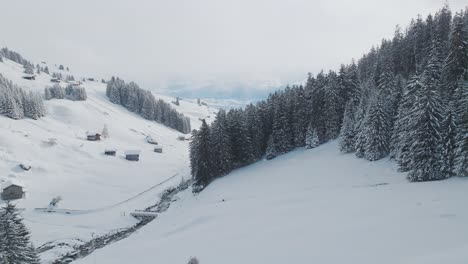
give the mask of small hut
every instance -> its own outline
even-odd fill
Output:
[[[2,200],[14,200],[23,198],[25,193],[24,190],[24,185],[18,182],[10,180],[3,184],[1,188],[2,190],[1,196]]]
[[[58,78],[52,78],[51,77],[50,82],[59,83],[60,83],[60,79]]]
[[[186,140],[185,136],[181,135],[180,135],[176,138],[181,141],[185,141]]]
[[[162,146],[158,146],[160,145],[154,147],[154,152],[158,153],[162,153],[163,151],[163,150]]]
[[[110,156],[116,156],[116,154],[117,150],[115,149],[105,149],[104,154]]]
[[[87,140],[90,141],[97,141],[101,140],[101,134],[99,133],[91,132],[87,132]]]
[[[129,150],[125,152],[125,158],[130,161],[139,161],[140,151],[138,150]]]
[[[30,80],[35,80],[35,78],[36,76],[32,74],[27,74],[29,75],[25,75],[24,74],[23,79]]]

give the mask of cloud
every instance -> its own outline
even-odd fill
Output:
[[[443,4],[445,0],[387,0],[383,1],[363,0],[291,0],[287,1],[275,0],[133,0],[82,0],[78,1],[43,0],[39,1],[8,1],[2,5],[0,20],[2,39],[0,43],[20,52],[36,61],[49,60],[53,63],[64,63],[83,75],[103,76],[118,75],[138,82],[151,89],[166,90],[185,83],[184,92],[197,93],[197,87],[210,86],[213,94],[236,94],[232,90],[263,90],[250,85],[260,86],[262,82],[288,83],[301,78],[309,71],[317,73],[320,69],[336,69],[341,64],[359,57],[373,45],[378,44],[382,38],[391,37],[396,24],[408,25],[411,18],[437,11]],[[463,8],[465,4],[463,0],[455,0],[450,2],[453,10]]]

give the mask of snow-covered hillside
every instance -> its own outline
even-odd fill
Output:
[[[27,119],[15,120],[0,116],[0,182],[6,182],[12,180],[24,184],[26,189],[26,197],[16,202],[19,207],[25,210],[21,213],[32,233],[32,239],[36,246],[52,241],[75,243],[88,240],[94,235],[106,233],[115,229],[135,224],[136,220],[130,216],[129,212],[154,204],[159,198],[160,192],[169,186],[177,185],[183,178],[189,178],[188,153],[188,141],[181,141],[176,138],[182,133],[153,122],[148,121],[120,106],[110,103],[105,94],[106,84],[87,81],[82,85],[86,90],[88,97],[87,101],[78,102],[53,99],[45,102],[47,113],[46,117],[36,120]],[[23,80],[23,67],[5,58],[0,64],[0,74],[27,90],[43,92],[44,87],[52,85],[50,76],[44,73],[36,76],[36,80]],[[197,128],[201,123],[200,118],[214,117],[216,110],[181,100],[180,106],[172,105],[180,112],[191,118],[193,128]],[[46,214],[33,209],[47,207],[51,199],[60,195],[63,199],[58,208],[77,210],[69,214]],[[86,140],[86,131],[94,131],[101,132],[105,124],[108,128],[110,137],[101,141],[93,142]],[[124,159],[124,151],[141,150],[140,162],[131,162]],[[150,134],[163,148],[163,154],[153,152],[154,145],[148,144],[145,139]],[[120,203],[173,176],[177,175],[169,182],[124,203]],[[116,157],[104,155],[104,150],[109,148],[118,150]],[[24,171],[18,166],[22,163],[32,167],[31,171]],[[170,103],[174,98],[158,95],[154,95]],[[48,252],[44,259],[50,259],[59,252]],[[51,73],[57,71],[50,64]]]
[[[358,159],[353,155],[339,154],[336,141],[311,150],[298,150],[270,161],[262,161],[248,167],[240,169],[214,182],[198,195],[194,197],[189,190],[179,195],[179,201],[175,202],[168,211],[130,237],[96,252],[91,256],[78,261],[79,264],[98,263],[103,264],[130,263],[136,260],[141,264],[160,263],[186,263],[190,256],[197,256],[202,264],[275,263],[360,263],[364,264],[385,263],[392,264],[465,263],[468,258],[468,212],[465,205],[468,197],[468,179],[455,178],[441,182],[409,183],[402,174],[397,172],[395,166],[387,160],[372,162]]]

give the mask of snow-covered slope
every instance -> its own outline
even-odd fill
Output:
[[[65,100],[55,100],[45,101],[47,116],[38,120],[13,120],[0,115],[0,182],[11,180],[23,182],[27,190],[26,198],[15,202],[24,210],[22,214],[32,232],[32,239],[36,246],[51,241],[67,241],[88,240],[94,235],[106,233],[117,228],[126,227],[136,223],[135,219],[129,216],[129,212],[154,204],[159,198],[160,192],[166,187],[178,184],[182,178],[189,178],[188,153],[188,141],[176,140],[180,133],[157,123],[146,120],[120,106],[110,103],[105,94],[106,84],[88,81],[83,84],[88,96],[88,101],[76,102]],[[52,85],[49,75],[43,73],[37,76],[35,81],[22,79],[22,66],[6,59],[4,63],[0,62],[0,73],[25,89],[42,92],[45,86]],[[199,118],[214,117],[215,109],[181,100],[180,106],[173,105],[176,109],[191,118],[193,128],[197,128],[201,122]],[[46,214],[33,209],[47,206],[52,198],[60,195],[64,199],[59,203],[59,208],[73,209],[72,214]],[[86,140],[86,131],[94,131],[101,132],[105,124],[108,128],[110,137],[101,141],[93,142]],[[141,150],[141,161],[131,162],[124,159],[124,150]],[[130,198],[176,174],[172,180],[144,194],[122,204],[115,205]],[[152,135],[164,149],[162,154],[153,152],[153,145],[147,143],[145,139],[147,135]],[[106,148],[117,149],[117,157],[107,156],[103,153]],[[20,162],[32,166],[31,171],[24,171],[19,166]],[[175,99],[155,94],[169,102]],[[51,73],[56,71],[50,64]],[[48,258],[54,256],[42,256]]]
[[[236,171],[225,177],[215,181],[196,197],[192,196],[189,190],[179,195],[179,200],[166,212],[132,236],[96,252],[91,256],[77,262],[83,264],[93,263],[108,264],[137,262],[142,264],[159,263],[186,263],[190,256],[197,256],[202,264],[268,263],[273,264],[296,263],[330,263],[392,264],[465,263],[468,258],[468,212],[466,208],[468,179],[455,178],[440,182],[408,183],[404,174],[398,173],[392,163],[387,160],[372,162],[357,159],[354,155],[339,154],[336,141],[312,150],[298,150],[270,161],[263,161]]]

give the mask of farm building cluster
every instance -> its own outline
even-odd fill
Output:
[[[128,150],[124,152],[124,156],[126,160],[133,161],[139,161],[141,152],[140,150]],[[148,135],[145,139],[147,143],[154,145],[153,151],[156,153],[163,153],[163,148],[156,140],[154,136]],[[101,140],[103,135],[101,134],[105,134],[108,132],[104,133],[99,133],[92,131],[88,131],[86,134],[86,140],[91,141],[99,141]],[[111,156],[116,156],[117,154],[117,149],[113,148],[108,148],[104,149],[104,155]],[[107,131],[107,128],[105,128],[105,131]]]

